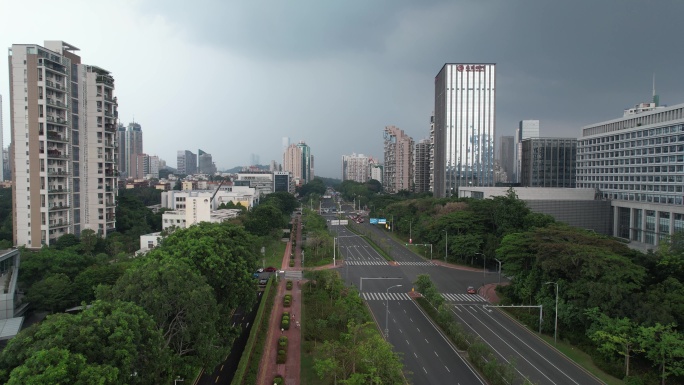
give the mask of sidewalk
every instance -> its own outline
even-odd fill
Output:
[[[274,305],[271,314],[264,352],[260,364],[260,369],[256,384],[272,384],[275,376],[279,374],[284,378],[286,385],[294,385],[299,384],[300,374],[301,329],[300,325],[301,309],[301,281],[293,281],[293,287],[291,291],[286,290],[286,279],[279,279]],[[291,241],[287,245],[282,263],[281,270],[301,270],[301,222],[298,218],[296,236],[296,246],[294,251],[295,259],[295,267],[289,268]],[[287,360],[285,364],[276,364],[278,338],[282,335],[288,336]],[[280,322],[283,311],[290,311],[290,330],[281,331]],[[285,294],[292,294],[291,306],[287,309],[283,305],[283,298]]]

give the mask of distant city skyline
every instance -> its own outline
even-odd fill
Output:
[[[684,81],[677,66],[684,58],[682,50],[670,49],[679,45],[679,17],[684,11],[684,3],[637,0],[632,2],[580,0],[569,2],[491,0],[487,2],[455,1],[414,2],[381,0],[374,2],[316,3],[299,6],[266,0],[266,6],[274,12],[263,13],[264,3],[207,1],[202,7],[182,2],[169,3],[158,0],[127,2],[73,0],[68,7],[54,7],[48,1],[16,2],[1,0],[4,17],[0,27],[0,46],[6,49],[15,43],[65,40],[81,48],[84,62],[99,63],[116,75],[120,122],[141,121],[145,130],[145,152],[158,155],[173,165],[177,149],[203,149],[212,154],[219,170],[245,164],[253,153],[265,164],[282,158],[283,136],[307,142],[316,152],[316,175],[338,176],[340,156],[351,153],[382,154],[384,126],[395,125],[417,140],[429,134],[428,118],[434,108],[434,77],[446,62],[497,62],[496,136],[513,135],[518,121],[531,118],[543,121],[545,137],[580,137],[583,125],[619,116],[624,109],[650,99],[654,72],[661,103],[671,105],[684,102]],[[9,94],[7,60],[0,60],[0,92],[3,96],[4,146],[9,145],[10,118],[7,98]],[[117,21],[117,28],[100,29],[101,16]],[[68,20],[57,31],[46,28],[56,20]],[[31,23],[11,15],[31,15]],[[78,23],[74,21],[73,9],[79,9]],[[51,12],[34,12],[49,7]]]

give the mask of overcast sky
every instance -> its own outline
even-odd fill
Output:
[[[116,80],[120,122],[126,125],[134,119],[143,126],[145,153],[159,155],[175,168],[177,149],[203,150],[212,154],[219,169],[248,164],[255,153],[264,165],[273,159],[282,164],[282,136],[290,137],[293,143],[304,139],[311,147],[317,175],[341,178],[341,155],[361,152],[382,159],[383,127],[396,124],[416,140],[429,137],[429,118],[434,108],[434,78],[445,62],[493,62],[497,64],[497,136],[511,135],[520,119],[540,119],[542,136],[579,137],[582,125],[620,117],[625,108],[650,100],[653,72],[662,105],[684,103],[684,50],[682,46],[684,1],[580,0],[475,0],[471,1],[407,0],[263,0],[226,1],[216,0],[92,0],[32,1],[0,0],[0,46],[6,49],[14,43],[42,43],[46,40],[63,40],[81,49],[82,62],[111,70]],[[4,144],[9,145],[9,97],[7,59],[0,60],[0,92],[3,96]]]

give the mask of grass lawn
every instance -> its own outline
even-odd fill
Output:
[[[300,363],[301,367],[300,372],[300,385],[315,385],[321,382],[317,376],[313,368],[314,362],[314,358],[313,354],[306,354],[302,349],[301,355],[301,359]]]
[[[595,365],[589,355],[571,345],[559,341],[555,347],[570,359],[609,385],[623,385],[624,381],[618,379],[610,375],[605,373]],[[553,336],[542,335],[541,337],[552,346],[554,346],[554,341]]]
[[[264,256],[259,255],[258,266],[262,267],[266,267],[271,266],[280,269],[282,265],[282,261],[283,257],[286,247],[286,242],[282,242],[279,238],[278,240],[269,239],[264,246],[266,250],[265,251]]]

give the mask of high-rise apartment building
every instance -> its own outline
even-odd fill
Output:
[[[313,157],[311,154],[311,148],[304,141],[300,141],[296,146],[301,149],[302,161],[302,178],[304,183],[308,183],[313,179],[313,175],[312,171],[313,169]]]
[[[383,181],[384,169],[383,165],[374,163],[370,165],[371,172],[370,170],[370,173],[371,179],[376,180],[382,184],[380,185],[384,185]]]
[[[126,174],[128,177],[143,178],[144,176],[137,175],[137,170],[144,169],[144,165],[139,165],[138,160],[143,160],[146,158],[138,156],[144,154],[143,149],[143,134],[140,123],[133,122],[128,125],[125,139],[126,143],[125,148],[126,168]]]
[[[2,95],[0,95],[0,151],[4,150],[3,137],[4,133],[3,126],[3,116],[2,99]],[[5,166],[4,159],[5,158],[0,156],[0,181],[5,181],[4,172]]]
[[[514,181],[521,184],[522,149],[522,141],[526,139],[535,138],[540,138],[540,124],[539,120],[521,120],[519,123],[514,136],[515,165],[514,174]]]
[[[567,188],[575,188],[576,184],[576,164],[577,142],[577,138],[531,138],[522,140],[521,185],[525,187],[544,187]]]
[[[104,236],[115,229],[115,200],[117,192],[117,150],[116,146],[117,102],[114,96],[114,79],[108,71],[96,66],[81,64],[81,58],[74,53],[79,49],[62,41],[46,41],[43,46],[32,44],[14,44],[9,53],[11,137],[10,155],[14,163],[13,182],[14,245],[38,248],[65,234],[80,234],[83,229],[91,229]]]
[[[11,159],[9,155],[9,148],[3,148],[2,150],[3,168],[3,175],[4,179],[2,180],[11,180],[11,168],[12,164]]]
[[[384,166],[383,187],[385,192],[392,193],[396,193],[403,190],[412,191],[413,169],[414,143],[413,139],[404,133],[404,131],[394,126],[386,126],[384,130]]]
[[[434,166],[433,171],[434,189],[433,193],[435,197],[454,196],[459,186],[494,186],[495,97],[496,93],[496,71],[495,64],[456,64],[446,63],[435,78],[434,150]]]
[[[357,154],[353,153],[352,155],[342,155],[342,180],[352,180],[360,183],[364,183],[370,179],[370,169],[369,164],[370,158],[361,154]]]
[[[503,172],[503,179],[499,181],[509,183],[514,181],[515,169],[516,169],[515,156],[515,143],[514,136],[501,136],[498,145],[499,152],[498,156],[500,168]]]
[[[212,175],[216,172],[216,168],[211,154],[207,153],[199,148],[198,153],[198,172],[201,174],[205,174]]]
[[[119,176],[121,179],[125,179],[129,177],[127,167],[131,163],[127,161],[126,152],[126,145],[127,141],[126,128],[123,124],[119,123],[116,131],[118,151],[119,156],[117,166],[118,164]]]
[[[421,193],[426,192],[430,192],[430,166],[432,146],[430,139],[422,139],[415,145],[414,166],[414,192]]]
[[[197,173],[197,155],[188,150],[181,150],[177,152],[177,172],[181,175],[192,175]]]
[[[644,249],[653,248],[670,235],[684,230],[684,103],[668,107],[659,106],[655,94],[653,103],[641,103],[634,108],[625,111],[623,117],[582,127],[582,136],[578,139],[577,160],[577,188],[594,188],[604,199],[610,199],[613,210],[613,236],[631,240],[631,245],[642,245]]]
[[[285,150],[283,158],[283,172],[289,172],[295,181],[302,181],[302,153],[301,149],[294,144],[290,144]]]
[[[307,183],[313,179],[313,155],[311,155],[311,149],[305,142],[301,141],[297,144],[291,144],[285,149],[283,157],[283,171],[290,172],[291,175],[296,184],[299,185]]]

